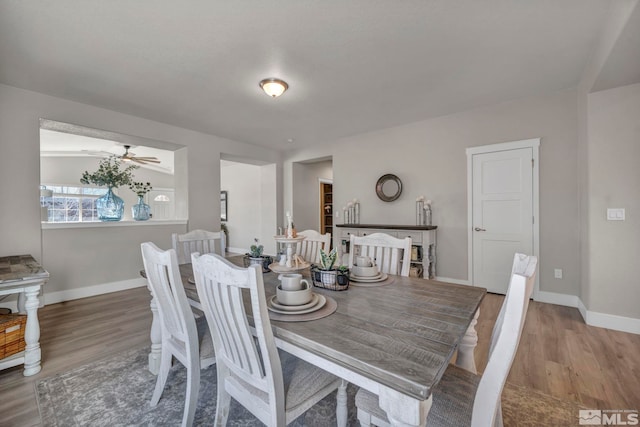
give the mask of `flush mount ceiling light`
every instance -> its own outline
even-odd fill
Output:
[[[288,84],[282,80],[275,78],[268,78],[262,80],[259,84],[266,94],[274,98],[275,98],[283,94],[288,88]]]

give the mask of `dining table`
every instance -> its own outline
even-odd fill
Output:
[[[389,275],[384,285],[351,283],[347,290],[335,291],[313,285],[313,292],[335,300],[338,308],[331,314],[316,320],[304,321],[273,320],[282,316],[272,316],[271,323],[276,344],[279,348],[340,377],[344,380],[378,395],[380,407],[385,410],[392,426],[424,426],[432,403],[432,392],[457,351],[456,364],[475,373],[474,351],[478,340],[475,328],[480,305],[486,292],[485,288],[441,282],[422,278]],[[153,314],[151,337],[152,344],[149,359],[149,370],[157,374],[161,352],[161,335],[157,311],[152,295],[151,307]],[[180,270],[187,296],[194,306],[198,306],[199,298],[193,280],[192,264],[182,264]],[[338,426],[345,426],[347,421],[346,394],[343,387],[337,397]],[[270,272],[263,274],[264,283],[267,300],[273,296],[278,282],[278,274]],[[242,267],[242,259],[229,257],[230,261]],[[301,273],[311,282],[308,269]],[[247,298],[245,304],[250,317],[250,306]]]

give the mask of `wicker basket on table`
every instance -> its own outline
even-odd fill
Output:
[[[349,270],[340,270],[336,269],[330,270],[324,270],[315,265],[312,265],[310,271],[312,280],[314,286],[337,291],[347,290],[349,286]]]

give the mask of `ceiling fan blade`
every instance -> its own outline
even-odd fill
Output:
[[[135,157],[131,157],[134,158],[144,160],[150,161],[157,160],[159,160],[155,157],[151,157],[137,156]]]
[[[160,163],[160,161],[158,160],[152,160],[140,158],[132,157],[134,158],[130,158],[130,162],[131,161],[141,164],[154,163]]]

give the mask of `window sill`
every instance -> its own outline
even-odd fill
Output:
[[[187,225],[188,220],[184,219],[178,220],[152,220],[142,221],[127,220],[108,222],[76,222],[72,223],[54,222],[41,222],[41,226],[42,230],[51,229],[89,228],[114,227],[145,226],[172,225]]]

